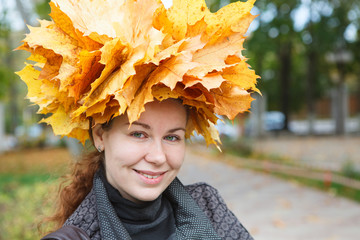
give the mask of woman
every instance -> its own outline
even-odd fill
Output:
[[[90,138],[97,151],[84,158],[75,165],[68,184],[60,190],[58,208],[50,220],[55,221],[57,230],[42,239],[253,239],[227,207],[215,189],[205,184],[183,186],[176,176],[182,164],[185,151],[185,140],[195,131],[203,136],[208,144],[219,144],[219,136],[214,126],[218,120],[217,115],[224,115],[232,119],[239,113],[248,110],[252,99],[250,93],[257,90],[255,86],[257,76],[249,67],[241,53],[245,33],[253,17],[250,13],[254,1],[232,3],[216,13],[211,13],[203,0],[189,1],[174,0],[171,8],[167,9],[157,0],[120,1],[116,0],[53,0],[51,4],[53,21],[40,21],[41,27],[31,28],[20,49],[33,53],[30,59],[37,63],[29,64],[19,74],[28,86],[28,98],[40,106],[39,113],[52,115],[43,120],[52,126],[55,134],[74,137],[83,142]]]
[[[185,135],[187,119],[187,111],[180,101],[170,99],[160,102],[156,101],[145,105],[145,111],[138,120],[130,125],[126,115],[115,118],[107,126],[97,125],[92,130],[95,145],[100,152],[99,160],[93,158],[94,163],[88,165],[99,164],[98,169],[94,178],[94,187],[76,210],[65,222],[64,226],[70,226],[91,239],[252,239],[236,218],[226,207],[216,190],[205,184],[196,184],[184,187],[176,177],[184,159],[185,149]],[[63,239],[64,233],[68,230],[63,229],[42,239]],[[91,174],[80,178],[89,179],[93,178]],[[65,191],[63,198],[69,197],[69,193]],[[75,174],[76,178],[81,174]],[[215,209],[212,205],[218,205]]]

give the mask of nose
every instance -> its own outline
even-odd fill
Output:
[[[145,156],[145,160],[148,162],[158,165],[160,165],[166,162],[166,155],[161,140],[158,141],[154,140],[148,147],[148,151],[146,155]]]

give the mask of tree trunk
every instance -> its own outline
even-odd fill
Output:
[[[16,82],[14,77],[13,76],[11,80],[10,78],[9,95],[10,101],[9,105],[10,109],[10,117],[11,121],[10,126],[10,133],[14,134],[16,128],[19,124],[19,119],[20,119],[19,115],[18,100],[17,101],[18,95],[17,82]],[[30,23],[30,19],[29,15],[25,10],[22,4],[21,0],[16,0],[16,6],[22,17],[24,22],[24,29],[26,28],[26,24]],[[13,54],[10,52],[11,53],[7,54],[6,61],[7,66],[11,69],[13,69],[14,64],[13,60]],[[8,49],[13,49],[12,43],[13,43],[11,34],[9,34],[7,40],[7,45]]]
[[[307,116],[308,120],[309,130],[308,134],[313,136],[314,132],[315,111],[315,109],[314,92],[316,79],[317,56],[316,52],[314,50],[310,50],[307,57],[308,57],[308,62],[307,83],[306,94],[307,112]]]
[[[360,118],[360,72],[359,70],[358,76],[358,80],[357,93],[357,99],[356,104],[357,102],[357,106],[356,110],[357,108],[357,113],[359,116]],[[359,69],[360,71],[360,66],[359,65]]]
[[[310,20],[308,27],[309,32],[312,37],[312,43],[308,46],[307,65],[308,63],[307,71],[306,98],[307,111],[308,127],[309,125],[308,132],[309,135],[313,135],[314,133],[315,111],[314,90],[316,86],[317,74],[316,75],[317,63],[317,52],[315,51],[316,47],[316,38],[314,34],[313,21],[312,23],[313,15],[313,2],[310,0],[309,10]]]
[[[359,134],[360,132],[360,71],[358,71],[359,72],[358,76],[358,80],[357,95],[357,102],[356,100],[357,108],[356,107],[357,110],[358,126],[359,126],[358,129]],[[359,70],[360,70],[360,66],[359,65]]]
[[[335,131],[336,135],[344,135],[345,133],[345,123],[347,108],[345,90],[346,92],[345,79],[346,74],[345,65],[343,64],[338,64],[337,66],[339,74],[339,77],[338,82],[336,86],[336,107],[335,112]]]
[[[28,13],[29,12],[26,12],[21,1],[22,0],[16,0],[16,4],[17,8],[19,11],[21,15],[24,22],[24,28],[26,28],[26,24],[30,24],[30,17]]]
[[[289,129],[289,115],[290,113],[289,108],[290,104],[290,90],[291,74],[290,76],[291,70],[291,50],[292,46],[291,42],[287,42],[283,44],[280,50],[280,62],[281,66],[280,79],[281,87],[280,85],[281,91],[281,96],[280,101],[281,99],[280,107],[281,105],[281,110],[285,117],[284,126],[283,130],[288,131]]]
[[[10,102],[9,100],[10,116],[10,129],[9,129],[11,134],[14,134],[15,132],[16,127],[19,125],[18,121],[19,119],[18,114],[19,116],[18,105],[17,97],[18,93],[17,88],[17,84],[13,76],[11,76],[9,80],[10,80],[9,87],[9,96]],[[13,57],[12,53],[10,53],[6,55],[6,62],[7,66],[9,69],[13,69]],[[11,41],[11,34],[9,34],[7,38],[7,45],[8,49],[12,49]]]

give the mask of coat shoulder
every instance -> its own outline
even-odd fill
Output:
[[[46,237],[41,238],[41,240],[90,240],[90,239],[85,231],[78,227],[69,225],[70,226],[64,226],[56,231],[45,236]]]
[[[203,182],[199,182],[191,185],[186,185],[185,188],[193,199],[199,206],[205,214],[210,220],[214,228],[218,235],[224,239],[250,240],[254,240],[246,229],[240,222],[238,219],[228,207],[223,199],[220,195],[217,189],[208,184]]]
[[[95,193],[92,189],[90,192],[85,198],[74,212],[66,221],[63,226],[75,226],[81,229],[87,233],[90,237],[92,239],[100,239],[100,230],[98,218],[97,213],[96,198]]]

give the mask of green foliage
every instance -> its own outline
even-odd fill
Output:
[[[217,0],[206,0],[206,3],[211,12],[216,12],[220,7],[221,1]]]
[[[44,199],[49,199],[49,191],[55,187],[57,181],[51,180],[46,176],[30,175],[13,177],[0,174],[1,183],[0,188],[0,207],[1,211],[0,226],[0,239],[10,239],[33,240],[40,238],[37,228],[37,223],[43,215],[49,214],[51,208],[49,204],[44,204]]]
[[[244,138],[238,139],[236,140],[222,136],[221,140],[223,144],[221,148],[223,153],[243,157],[248,157],[252,156],[253,152],[252,146],[252,142],[250,139]]]
[[[7,14],[5,10],[3,9],[0,13],[0,99],[5,96],[6,90],[8,86],[10,81],[10,77],[12,73],[8,66],[7,59],[7,55],[9,51],[8,43],[8,39],[10,34],[10,28],[8,23],[5,18]]]
[[[10,76],[13,74],[12,71],[11,71],[3,65],[0,65],[0,99],[6,95],[8,87],[10,82]]]
[[[360,202],[360,190],[353,189],[336,183],[331,183],[330,187],[325,186],[323,181],[316,180],[299,177],[290,176],[285,174],[276,173],[272,173],[273,175],[299,183],[307,186],[316,188],[320,190],[326,191],[333,195],[345,197],[349,199],[353,200],[357,202]]]
[[[342,167],[341,172],[344,176],[355,179],[360,180],[360,170],[356,169],[356,166],[354,162],[349,160],[342,165]]]
[[[39,15],[40,19],[45,19],[50,20],[50,18],[49,14],[51,10],[50,9],[49,2],[51,1],[47,0],[43,0],[45,1],[36,2],[38,3],[35,6],[35,10],[38,15]]]
[[[334,52],[337,48],[348,49],[354,53],[360,52],[360,2],[353,0],[346,1],[332,0],[313,0],[309,1],[293,0],[289,1],[275,0],[257,0],[255,4],[258,16],[255,20],[256,29],[245,43],[246,55],[249,59],[249,63],[261,77],[258,85],[260,90],[268,96],[268,110],[280,110],[285,99],[281,96],[283,91],[289,92],[287,101],[290,107],[290,113],[295,112],[304,107],[310,87],[313,102],[327,94],[328,90],[333,84],[330,74],[332,69],[336,69],[335,65],[327,61],[326,56],[329,52]],[[285,90],[281,88],[283,84],[280,80],[282,76],[282,67],[287,63],[281,60],[281,51],[290,43],[291,45],[290,72],[289,83]],[[302,28],[295,28],[295,20],[294,15],[300,6],[311,11],[310,17]],[[354,54],[354,61],[346,65],[348,73],[360,76],[360,54]],[[345,34],[350,25],[357,28],[357,39],[354,43],[348,41]],[[214,6],[220,6],[222,1],[211,1]],[[358,76],[358,88],[360,92],[360,80]],[[310,76],[313,81],[307,81]],[[313,70],[309,69],[312,64]]]
[[[0,209],[1,213],[0,222],[0,240],[11,239],[31,240],[40,239],[40,235],[37,229],[38,224],[44,219],[44,216],[49,216],[52,212],[59,182],[59,177],[65,173],[70,156],[66,149],[45,149],[37,150],[25,150],[7,153],[0,155]]]

